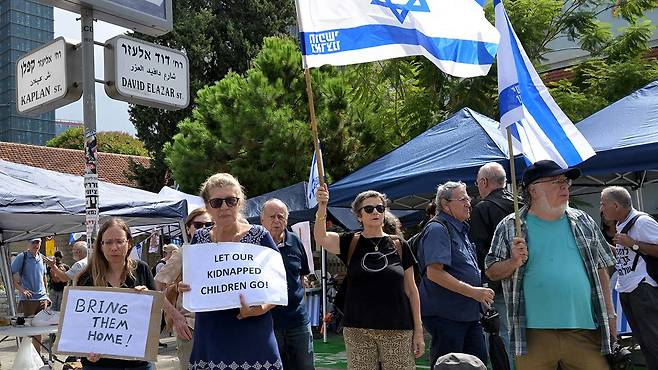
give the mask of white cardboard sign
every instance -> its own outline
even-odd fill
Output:
[[[230,309],[240,307],[240,294],[244,295],[247,305],[266,304],[287,305],[288,299],[286,274],[281,254],[270,248],[252,244],[227,242],[187,245],[183,246],[183,281],[191,286],[191,291],[183,294],[183,307],[192,312],[199,312]]]
[[[173,110],[185,108],[189,103],[189,62],[187,56],[182,52],[127,36],[116,36],[105,43],[109,46],[104,49],[106,92],[111,98],[137,104]]]
[[[65,290],[57,342],[55,346],[55,352],[59,353],[86,356],[90,353],[99,354],[103,357],[125,359],[136,359],[152,361],[157,357],[157,341],[159,330],[162,294],[158,292],[138,292],[132,289],[89,287],[67,287]]]

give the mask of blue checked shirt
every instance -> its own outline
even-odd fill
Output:
[[[566,213],[581,256],[583,260],[591,286],[593,287],[592,294],[594,313],[594,319],[601,331],[601,353],[606,354],[611,354],[608,316],[604,299],[604,294],[598,274],[598,269],[606,268],[614,265],[614,257],[597,224],[589,215],[577,209],[567,208]],[[507,313],[510,324],[510,343],[514,354],[518,356],[527,354],[526,324],[525,305],[523,287],[524,270],[525,266],[520,266],[510,278],[502,280],[503,292],[507,306]],[[512,243],[515,233],[514,214],[510,214],[501,221],[496,229],[490,250],[485,260],[485,268],[489,269],[493,264],[511,258],[511,251]],[[527,235],[526,219],[528,211],[527,207],[523,207],[520,212],[522,235]]]

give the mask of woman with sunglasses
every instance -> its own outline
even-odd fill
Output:
[[[177,292],[178,284],[182,279],[182,253],[179,251],[175,251],[169,260],[155,276],[156,283],[159,289],[164,289],[165,295],[170,302],[175,302],[172,309],[169,305],[165,303],[165,319],[168,328],[172,328],[176,336],[177,346],[177,356],[179,360],[179,365],[181,370],[187,370],[189,366],[189,361],[193,345],[194,314],[184,309],[182,305],[182,295]],[[198,230],[215,226],[210,215],[205,208],[198,208],[190,212],[185,222],[185,230],[187,234],[188,242]]]
[[[154,290],[155,286],[152,274],[147,264],[141,261],[131,259],[130,254],[134,245],[129,227],[121,218],[111,218],[100,227],[94,247],[92,256],[86,268],[77,277],[76,286],[90,286],[124,288],[132,288],[138,290]],[[154,370],[153,364],[143,361],[102,358],[97,354],[91,354],[82,360],[83,369],[98,370],[124,369],[128,368],[142,370]]]
[[[190,360],[190,370],[232,368],[237,365],[241,370],[281,370],[282,365],[274,332],[270,310],[275,306],[268,304],[248,306],[242,300],[242,308],[196,313],[195,318],[194,343]],[[192,238],[192,244],[200,243],[238,242],[254,244],[278,250],[269,232],[261,225],[250,225],[242,215],[246,199],[243,189],[236,178],[227,173],[218,173],[208,178],[201,187],[201,196],[204,200],[208,212],[215,222],[214,226],[198,230]],[[190,290],[189,284],[181,282],[178,287],[182,293]]]
[[[345,307],[343,332],[347,353],[348,370],[365,370],[376,369],[378,361],[384,370],[415,370],[415,359],[423,354],[425,346],[420,311],[419,295],[414,279],[413,265],[415,261],[408,244],[399,238],[387,235],[383,229],[387,200],[384,194],[372,190],[359,193],[352,204],[352,210],[364,229],[359,233],[335,233],[326,231],[326,216],[329,195],[326,185],[319,187],[317,192],[318,208],[314,229],[315,241],[329,252],[337,255],[347,266]]]

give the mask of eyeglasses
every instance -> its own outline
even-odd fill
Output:
[[[111,246],[113,245],[122,246],[126,244],[128,240],[126,239],[107,239],[109,240],[105,240],[101,241],[101,245],[104,246]]]
[[[366,212],[367,214],[371,214],[375,211],[373,210],[377,210],[378,213],[383,214],[385,210],[385,206],[383,205],[379,205],[375,206],[371,205],[367,205],[360,208],[360,210],[362,210]]]
[[[549,183],[553,185],[557,185],[560,187],[564,186],[571,187],[572,183],[572,180],[567,178],[562,178],[564,179],[547,180],[541,181],[537,181],[531,184],[531,185],[543,183]]]
[[[216,209],[221,208],[225,201],[227,207],[231,208],[236,206],[239,202],[240,198],[232,196],[231,197],[221,198],[214,198],[209,200],[208,202],[211,207]]]
[[[215,223],[213,222],[192,222],[191,225],[193,225],[195,229],[200,229],[206,227],[210,227],[214,226]]]
[[[451,201],[457,201],[462,203],[466,203],[471,201],[470,197],[464,196],[466,197],[464,197],[457,199],[448,199],[449,203]]]

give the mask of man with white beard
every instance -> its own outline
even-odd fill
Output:
[[[596,222],[584,212],[568,207],[571,182],[581,175],[578,169],[563,169],[553,161],[543,160],[528,167],[523,175],[524,199],[527,205],[520,210],[521,234],[516,236],[514,213],[503,219],[496,229],[491,249],[485,260],[486,275],[493,280],[502,280],[510,327],[510,340],[517,370],[555,370],[559,363],[563,369],[596,370],[609,368],[604,355],[611,353],[610,342],[616,335],[616,317],[612,303],[607,268],[614,265],[614,258]]]

